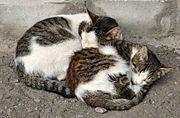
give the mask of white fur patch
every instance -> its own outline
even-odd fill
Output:
[[[132,79],[135,84],[142,85],[146,84],[147,83],[143,80],[147,79],[149,72],[150,71],[144,71],[140,73],[134,73],[133,71],[131,77],[132,75]]]
[[[98,47],[98,44],[96,36],[94,31],[89,32],[88,33],[86,32],[82,32],[81,36],[82,38],[81,43],[83,48],[93,47],[96,48]]]
[[[130,87],[134,92],[136,95],[139,91],[140,93],[141,87],[142,86],[137,85],[131,85]]]
[[[119,59],[120,57],[118,54],[116,49],[112,46],[101,46],[103,47],[99,47],[101,48],[99,49],[102,54],[109,55],[113,55],[118,57]],[[123,59],[120,60],[125,61]]]
[[[56,44],[49,46],[42,46],[36,43],[35,39],[39,37],[33,37],[31,41],[31,45],[30,50],[31,48],[31,53],[28,55],[21,57],[16,58],[15,61],[16,63],[21,62],[24,64],[25,70],[26,73],[31,74],[41,73],[43,77],[54,77],[59,76],[58,78],[59,80],[64,79],[60,77],[65,77],[66,75],[66,71],[68,67],[70,59],[70,58],[73,54],[74,51],[81,49],[80,41],[75,39],[70,39],[58,44]]]

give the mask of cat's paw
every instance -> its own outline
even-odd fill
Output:
[[[121,83],[125,86],[129,85],[130,83],[129,79],[125,76],[124,75],[121,79],[120,77],[120,83]]]
[[[102,114],[107,112],[107,109],[100,107],[96,107],[95,110],[95,112],[100,113]]]

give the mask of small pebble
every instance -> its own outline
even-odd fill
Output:
[[[16,79],[12,82],[17,83],[19,83],[19,81],[20,80]]]
[[[172,94],[174,93],[169,93],[168,95],[169,97],[174,95]]]
[[[154,102],[156,101],[154,101],[150,99],[149,98],[149,103],[152,104],[156,103]]]
[[[39,99],[35,99],[33,100],[38,103],[42,100]]]
[[[175,80],[174,84],[177,85],[177,82]]]
[[[83,115],[76,115],[76,118],[83,118]]]
[[[96,107],[95,110],[95,112],[103,114],[103,113],[107,112],[107,109],[99,107]]]
[[[3,107],[6,109],[7,109],[7,106]]]
[[[38,107],[35,107],[35,110],[38,110]]]

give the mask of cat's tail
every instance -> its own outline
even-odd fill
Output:
[[[56,80],[46,79],[39,77],[33,77],[32,76],[25,78],[19,80],[22,82],[27,86],[32,88],[34,89],[43,90],[56,93],[61,95],[62,96],[67,98],[71,98],[75,97],[73,93],[71,93],[70,88],[67,86],[65,81],[60,81]]]
[[[134,106],[135,106],[141,102],[147,93],[149,88],[149,86],[147,90],[147,88],[143,88],[137,93],[135,97],[132,97],[134,98],[130,100],[128,99],[122,99],[124,98],[117,99],[113,99],[109,97],[108,96],[108,95],[91,96],[84,99],[87,104],[93,107],[99,107],[104,108],[108,110],[128,110]]]
[[[134,106],[138,105],[143,99],[146,95],[148,91],[147,89],[142,88],[136,95],[133,99],[130,100],[126,99],[114,99],[107,102],[104,107],[105,108],[109,110],[128,110]]]
[[[67,86],[66,81],[62,81],[49,79],[45,79],[39,76],[31,76],[24,74],[24,72],[22,68],[23,67],[19,67],[22,65],[18,65],[16,68],[17,73],[19,77],[19,82],[21,82],[25,84],[25,85],[34,89],[43,90],[56,93],[62,95],[64,97],[69,98],[73,98],[75,97],[73,93],[71,92],[69,87]]]

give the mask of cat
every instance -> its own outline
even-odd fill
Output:
[[[62,80],[66,78],[66,73],[69,63],[71,55],[73,55],[73,52],[82,48],[80,41],[80,35],[81,31],[86,25],[83,24],[95,23],[100,25],[98,26],[104,28],[102,27],[110,28],[115,25],[118,25],[116,21],[109,17],[103,16],[99,16],[87,10],[87,13],[82,13],[71,15],[59,15],[45,19],[36,23],[32,27],[27,30],[17,43],[15,54],[15,59],[16,70],[19,77],[19,81],[24,83],[28,86],[37,89],[43,89],[43,90],[55,92],[65,97],[74,97],[74,94],[70,92],[68,85]],[[91,28],[95,30],[96,27],[92,26]]]
[[[167,68],[162,64],[160,62],[154,53],[145,46],[143,46],[123,40],[119,39],[118,35],[121,31],[118,26],[113,28],[108,30],[104,29],[104,32],[98,33],[98,31],[102,31],[100,27],[95,27],[96,23],[94,26],[95,30],[87,26],[81,33],[82,42],[81,40],[83,49],[79,51],[75,52],[71,59],[67,74],[67,80],[72,92],[74,92],[77,98],[89,105],[93,107],[97,107],[104,108],[110,110],[127,110],[136,105],[140,103],[147,93],[151,85],[162,76],[172,70],[171,68]],[[115,31],[113,36],[112,33],[108,36],[109,32],[112,32],[112,29]]]
[[[67,80],[72,92],[74,92],[77,98],[89,105],[93,107],[101,107],[106,109],[111,110],[115,109],[114,106],[117,106],[118,102],[115,101],[119,98],[130,99],[132,99],[135,95],[131,88],[126,87],[128,86],[130,82],[126,75],[128,74],[129,68],[127,62],[120,57],[114,47],[110,46],[103,46],[98,48],[97,45],[93,45],[92,41],[89,45],[85,44],[86,45],[82,50],[75,52],[74,56],[72,56],[67,73]],[[88,46],[87,48],[85,47]]]
[[[149,49],[145,46],[127,41],[123,40],[119,41],[116,42],[112,45],[117,48],[115,49],[117,50],[119,55],[129,63],[131,69],[129,77],[131,78],[130,80],[131,82],[129,88],[131,88],[134,92],[136,96],[131,100],[124,99],[124,104],[120,106],[124,108],[123,109],[127,110],[136,105],[140,103],[147,94],[147,93],[153,84],[155,82],[166,74],[172,71],[174,69],[170,67],[167,67],[163,64],[162,64],[154,53]]]

